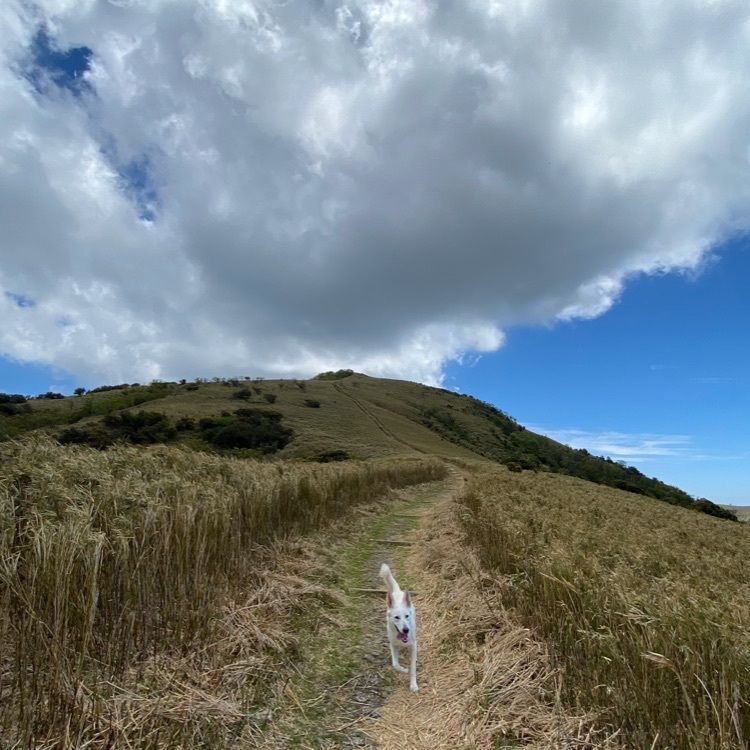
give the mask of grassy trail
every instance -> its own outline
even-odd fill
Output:
[[[423,449],[406,441],[385,426],[381,420],[368,408],[358,399],[353,396],[343,385],[335,384],[332,387],[338,392],[353,402],[357,408],[369,418],[384,435],[407,448],[418,453],[426,453]]]
[[[272,718],[260,746],[266,748],[346,748],[375,745],[365,728],[380,716],[380,708],[394,688],[408,691],[408,676],[392,672],[384,632],[384,602],[379,595],[355,593],[355,588],[382,588],[377,573],[381,562],[388,560],[404,589],[419,589],[419,582],[404,563],[412,547],[387,544],[378,540],[389,539],[408,541],[413,538],[422,518],[435,503],[453,494],[460,479],[453,476],[447,480],[402,491],[401,499],[391,503],[353,529],[351,536],[337,545],[332,559],[330,574],[342,591],[348,594],[348,604],[329,610],[326,622],[300,622],[299,626],[311,633],[301,646],[297,672],[286,686],[277,706],[271,707]]]

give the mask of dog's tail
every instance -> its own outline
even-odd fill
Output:
[[[393,576],[389,567],[385,562],[381,566],[379,574],[380,578],[384,581],[388,589],[391,594],[402,591],[401,590],[399,585]]]

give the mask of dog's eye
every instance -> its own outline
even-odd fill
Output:
[[[395,618],[393,619],[399,620],[400,618],[400,616],[395,616]]]
[[[405,614],[405,619],[408,619],[409,617],[408,613],[406,616]]]

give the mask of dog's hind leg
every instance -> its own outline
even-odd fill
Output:
[[[411,651],[410,670],[410,688],[411,692],[417,692],[419,688],[418,687],[416,674],[417,654],[417,644],[416,641],[412,644],[410,651]]]
[[[399,672],[406,673],[409,671],[406,668],[402,667],[399,663],[398,653],[397,649],[392,645],[394,644],[389,644],[391,653],[392,663],[393,669]]]

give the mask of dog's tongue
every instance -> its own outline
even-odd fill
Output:
[[[406,643],[408,639],[408,635],[405,633],[399,631],[397,635],[397,638],[401,641],[405,643]]]

